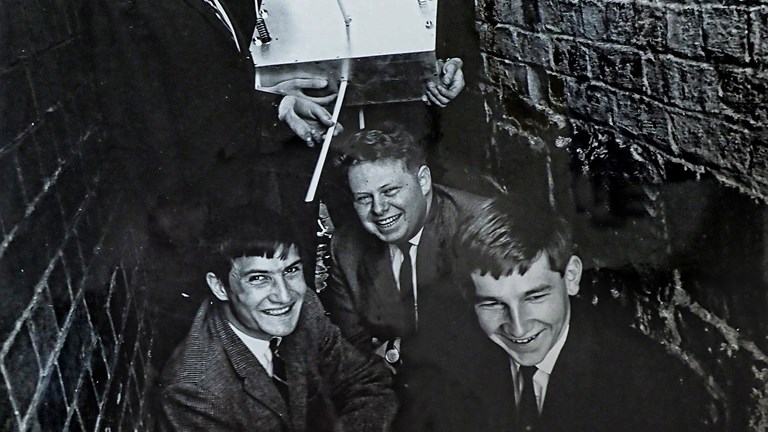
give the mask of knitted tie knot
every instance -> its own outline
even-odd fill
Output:
[[[409,242],[403,242],[401,243],[397,243],[396,245],[397,247],[405,257],[410,255],[410,251],[412,244]]]
[[[535,366],[520,366],[520,372],[524,380],[524,382],[528,382],[532,380],[533,377],[538,370],[539,369]]]

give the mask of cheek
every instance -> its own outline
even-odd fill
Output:
[[[483,330],[488,334],[493,333],[502,325],[504,321],[502,315],[498,312],[476,309],[476,314],[480,325]]]

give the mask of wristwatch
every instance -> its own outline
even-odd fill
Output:
[[[393,339],[387,342],[385,353],[384,357],[387,362],[394,365],[400,362],[400,352],[398,348],[395,344],[395,340]]]

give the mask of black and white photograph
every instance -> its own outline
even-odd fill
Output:
[[[768,0],[0,0],[0,432],[768,432]]]

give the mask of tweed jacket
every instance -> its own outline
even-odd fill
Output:
[[[380,363],[362,354],[341,338],[339,330],[328,321],[313,291],[307,291],[297,327],[291,335],[284,337],[280,345],[282,356],[286,363],[286,374],[289,390],[289,405],[284,401],[267,372],[230,327],[219,304],[208,301],[203,303],[193,323],[188,337],[178,348],[165,368],[158,389],[158,411],[156,415],[158,430],[186,432],[238,431],[336,431],[388,431],[396,410],[389,374]]]

